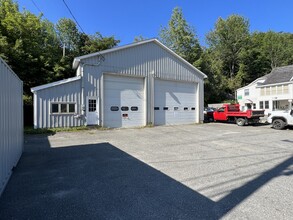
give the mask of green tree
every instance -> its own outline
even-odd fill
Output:
[[[73,53],[78,51],[78,46],[80,45],[81,35],[75,23],[70,19],[65,18],[61,18],[56,25],[56,27],[57,33],[62,44],[63,52],[63,58],[66,54],[66,50]]]
[[[215,50],[222,61],[223,61],[227,68],[226,73],[230,78],[232,80],[239,68],[241,58],[241,54],[246,48],[249,42],[249,36],[250,38],[249,29],[249,24],[248,20],[241,16],[237,15],[231,15],[226,20],[219,18],[215,25],[215,29],[209,33],[208,33],[207,37],[207,41],[211,49]]]
[[[11,0],[0,0],[0,13],[1,23],[0,27],[1,55],[24,82],[24,91],[26,94],[30,94],[30,87],[45,83],[52,78],[54,74],[52,66],[57,59],[55,53],[58,49],[58,41],[56,41],[56,36],[49,36],[51,26],[48,21],[44,22],[40,16],[36,16],[27,11],[21,12],[19,11],[17,3],[15,3]]]
[[[138,42],[143,41],[148,39],[146,38],[141,35],[138,35],[140,36],[137,36],[134,38],[134,42]]]
[[[182,9],[177,7],[173,9],[172,15],[167,27],[163,27],[159,33],[160,39],[165,45],[192,64],[199,59],[202,51],[197,37],[193,28],[188,24],[183,15]]]
[[[288,65],[291,61],[292,63],[293,45],[292,34],[282,33],[278,33],[271,31],[267,32],[263,35],[263,40],[262,47],[264,55],[266,56],[270,63],[271,68],[274,68],[279,66]]]
[[[206,80],[205,78],[204,90],[205,96],[204,98],[205,104],[212,103],[218,103],[229,98],[227,94],[229,94],[229,91],[227,91],[228,78],[224,75],[222,73],[223,63],[212,49],[208,48],[204,49],[200,58],[197,62],[197,68],[199,69],[206,74],[208,78]]]
[[[79,42],[83,43],[80,45],[80,53],[81,55],[86,54],[93,53],[95,52],[104,50],[109,49],[117,45],[120,41],[121,40],[116,40],[114,36],[107,37],[101,36],[103,35],[98,32],[97,32],[93,35],[84,35],[86,34],[81,35],[82,40]]]

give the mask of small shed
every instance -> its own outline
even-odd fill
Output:
[[[12,173],[12,169],[16,166],[21,156],[23,149],[23,106],[22,102],[23,86],[22,82],[7,64],[0,57],[0,197]]]
[[[76,71],[76,76],[72,78],[32,88],[31,90],[34,94],[34,128],[65,127],[87,125],[99,125],[105,127],[138,127],[150,124],[157,125],[166,125],[200,123],[203,121],[204,91],[204,79],[206,75],[164,45],[156,39],[151,39],[75,58],[73,64]]]

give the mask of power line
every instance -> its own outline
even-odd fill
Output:
[[[31,1],[38,11],[42,14],[44,18],[48,20],[44,14],[40,9],[37,4],[36,4],[34,0],[31,0]]]
[[[63,2],[68,10],[75,21],[76,23],[84,34],[85,34],[85,33],[82,28],[73,14],[69,7],[65,1],[66,0],[63,0]]]

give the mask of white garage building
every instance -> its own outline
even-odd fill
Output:
[[[75,58],[72,67],[77,69],[76,77],[32,88],[31,90],[34,94],[34,128],[61,127],[67,127],[85,125],[99,125],[105,127],[133,127],[144,126],[149,124],[164,125],[201,123],[203,119],[204,91],[203,85],[206,75],[200,71],[155,39],[151,39]]]

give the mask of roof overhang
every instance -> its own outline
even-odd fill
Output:
[[[276,86],[281,85],[292,84],[293,82],[291,81],[287,82],[284,82],[271,84],[267,84],[256,86],[256,88],[259,88],[271,86]]]
[[[77,76],[75,77],[74,77],[58,81],[52,83],[46,84],[39,86],[31,88],[31,92],[34,93],[40,90],[46,89],[49,88],[56,86],[57,86],[68,83],[76,81],[82,78],[80,77],[82,76]]]
[[[197,72],[205,78],[207,78],[207,75],[202,72],[187,61],[181,57],[173,51],[156,39],[148,39],[150,40],[146,40],[130,44],[123,46],[118,47],[102,51],[86,55],[78,57],[75,58],[73,62],[73,69],[79,68],[78,67],[84,58],[85,59],[90,58],[95,56],[104,55],[108,53],[114,52],[116,51],[125,49],[152,42],[156,43],[158,45],[176,57],[191,68]]]

